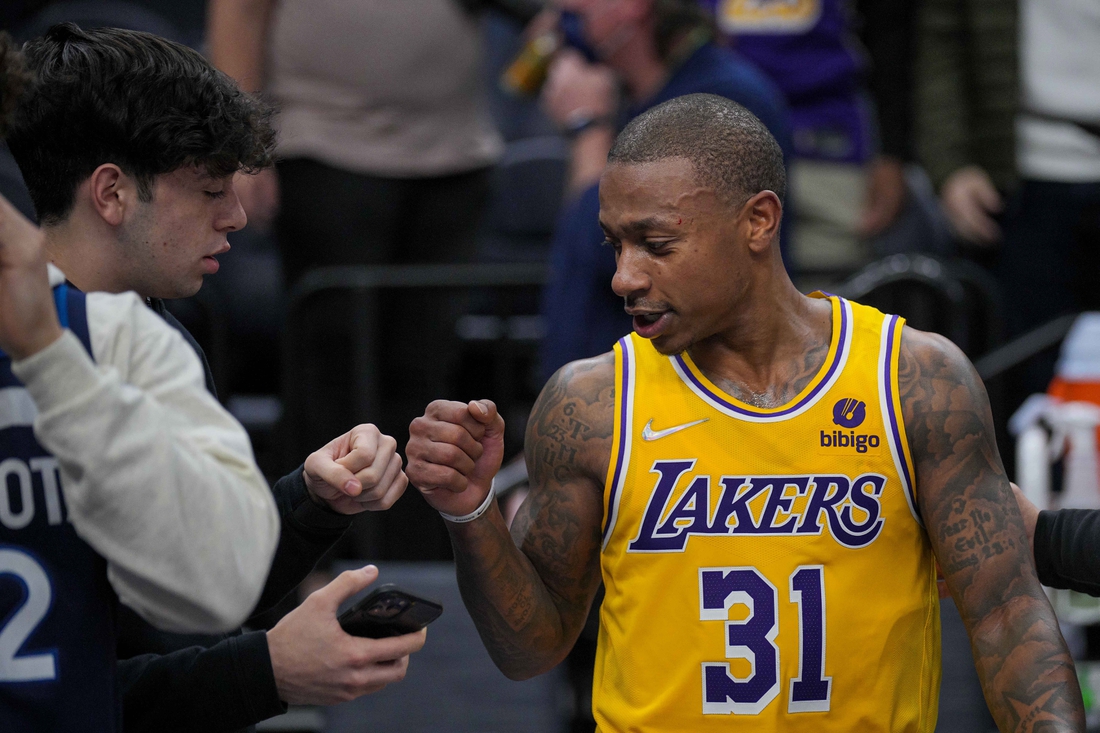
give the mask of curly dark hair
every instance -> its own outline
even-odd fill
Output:
[[[0,139],[5,135],[13,112],[19,99],[30,81],[30,76],[21,53],[16,45],[7,33],[0,32]]]
[[[141,200],[152,200],[154,177],[194,164],[219,178],[241,170],[252,172],[271,165],[274,142],[270,107],[239,89],[234,82],[192,49],[148,33],[110,28],[83,30],[71,22],[53,26],[44,37],[25,44],[23,54],[33,78],[13,116],[7,142],[22,172],[40,221],[45,225],[65,220],[74,205],[76,188],[100,165],[113,162],[136,180]]]
[[[700,180],[711,186],[730,203],[739,206],[756,193],[766,190],[774,192],[782,201],[785,197],[787,184],[783,153],[778,143],[763,123],[743,106],[724,97],[711,94],[689,94],[669,100],[648,110],[631,121],[616,139],[608,156],[608,163],[637,164],[677,157],[690,159]]]

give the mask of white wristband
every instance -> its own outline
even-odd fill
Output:
[[[495,479],[491,484],[489,492],[480,506],[471,513],[461,516],[451,515],[443,512],[439,512],[443,519],[453,523],[467,523],[475,520],[485,513],[489,508],[492,503],[495,496]]]

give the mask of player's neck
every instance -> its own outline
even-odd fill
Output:
[[[84,292],[109,292],[116,293],[133,290],[134,286],[126,281],[121,263],[117,262],[120,248],[108,232],[100,231],[100,227],[80,221],[78,217],[71,216],[63,222],[43,227],[47,251],[52,263],[60,269],[71,283]]]
[[[712,381],[720,386],[737,387],[728,391],[761,396],[789,394],[792,383],[808,381],[823,363],[831,338],[831,306],[827,301],[809,298],[798,291],[782,270],[776,277],[750,285],[726,328],[716,334],[693,345],[689,350],[692,359]]]

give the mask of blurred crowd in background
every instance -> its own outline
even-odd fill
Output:
[[[988,384],[1004,461],[1012,471],[1014,448],[1008,421],[1027,395],[1048,389],[1067,315],[1100,308],[1100,9],[1095,0],[529,0],[158,0],[54,2],[6,0],[0,8],[0,28],[24,40],[60,21],[149,31],[196,47],[247,90],[261,94],[277,107],[278,165],[235,184],[250,223],[229,237],[233,248],[196,297],[169,305],[206,348],[220,398],[251,432],[261,465],[272,478],[288,468],[285,461],[362,421],[405,441],[409,422],[434,398],[493,397],[509,422],[509,455],[518,454],[528,411],[544,380],[564,362],[605,352],[631,325],[609,285],[616,263],[598,225],[598,180],[615,133],[630,119],[666,99],[693,92],[717,93],[745,105],[771,129],[787,154],[789,184],[783,235],[784,258],[799,288],[835,292],[906,316],[913,326],[942,332],[967,352]],[[336,554],[350,558],[413,560],[450,559],[443,521],[411,490],[391,512],[362,514]],[[31,217],[34,211],[11,156],[0,150],[0,192]]]

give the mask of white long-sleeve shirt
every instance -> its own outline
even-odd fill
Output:
[[[71,331],[34,356],[12,363],[12,371],[25,386],[33,403],[35,436],[57,459],[70,520],[79,536],[107,560],[109,580],[122,601],[158,627],[173,631],[223,631],[237,627],[252,609],[263,587],[278,540],[279,520],[273,497],[254,459],[247,434],[241,425],[206,391],[201,363],[181,335],[155,314],[134,294],[88,293],[86,310],[94,362]],[[51,286],[63,280],[63,275],[51,266]]]

